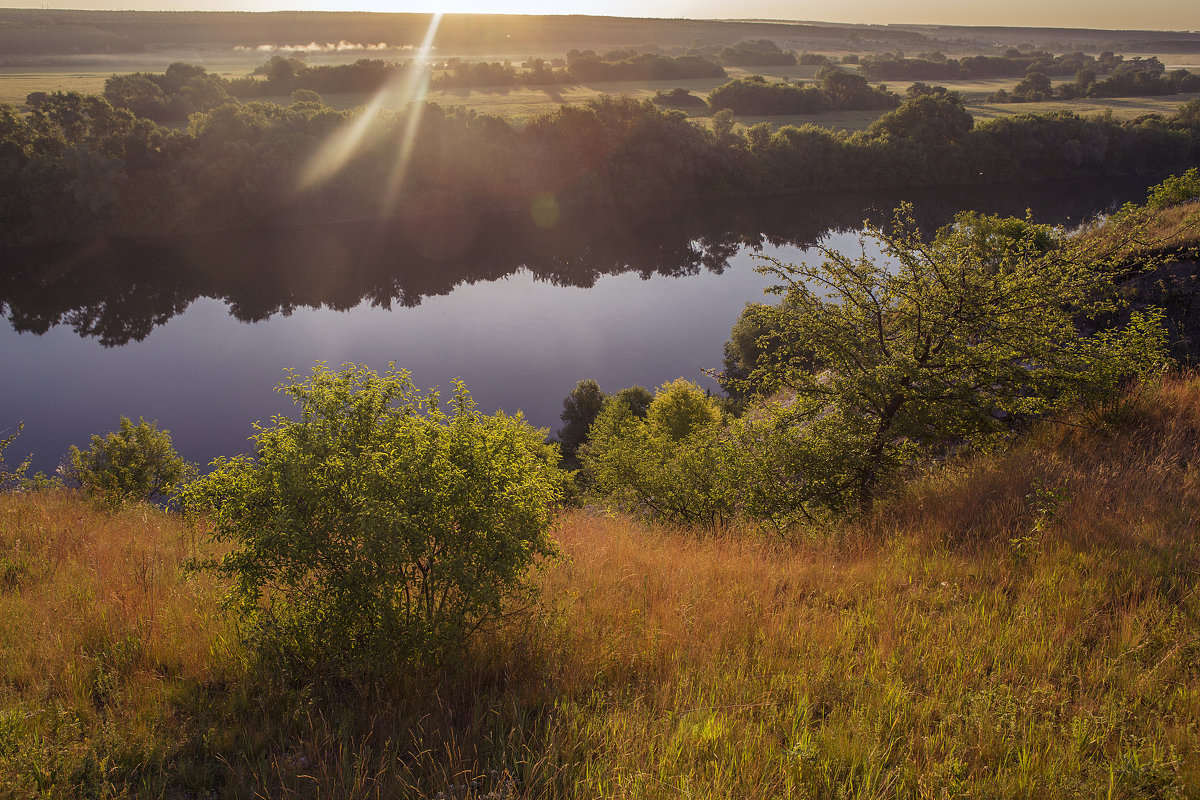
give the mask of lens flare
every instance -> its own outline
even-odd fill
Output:
[[[380,89],[353,119],[340,128],[321,145],[303,168],[299,181],[299,189],[306,190],[321,185],[338,173],[360,149],[367,134],[383,108],[409,105],[396,163],[393,168],[383,200],[384,211],[391,210],[403,179],[419,125],[423,101],[429,85],[429,74],[425,66],[443,15],[437,12],[432,17],[426,34],[411,63],[412,67]]]
[[[412,99],[408,108],[398,154],[382,200],[382,209],[385,215],[393,210],[401,187],[408,168],[424,108],[424,99],[428,89],[430,77],[428,71],[422,70],[413,74],[413,83],[410,96]],[[431,20],[429,29],[418,52],[418,59],[425,60],[432,48],[437,29],[442,17],[442,13],[435,13]]]

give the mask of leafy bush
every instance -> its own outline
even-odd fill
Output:
[[[696,385],[682,378],[660,386],[649,406],[647,416],[651,422],[676,441],[681,440],[702,427],[719,422],[721,417],[719,409],[709,396]]]
[[[169,499],[176,495],[183,483],[192,476],[194,469],[178,455],[171,442],[169,431],[157,429],[156,424],[141,419],[135,426],[128,417],[121,417],[119,429],[104,436],[92,435],[90,449],[82,451],[73,445],[67,455],[68,461],[64,473],[68,479],[77,482],[88,496],[109,508],[116,508],[130,502]]]
[[[449,415],[442,410],[437,392],[418,393],[406,372],[390,368],[384,375],[351,364],[334,373],[319,364],[305,381],[294,376],[280,387],[300,408],[299,420],[276,415],[271,426],[257,428],[255,456],[218,460],[213,471],[190,486],[184,497],[187,507],[207,512],[212,539],[230,548],[225,556],[204,565],[234,580],[231,599],[246,629],[262,647],[310,670],[318,666],[353,674],[386,672],[413,662],[435,662],[477,630],[527,601],[533,592],[527,571],[539,559],[556,553],[548,532],[563,489],[563,473],[556,468],[557,451],[520,416],[481,415],[461,382],[456,382]]]
[[[617,395],[608,401],[592,429],[590,444],[583,448],[584,470],[591,490],[622,509],[638,515],[709,530],[738,521],[749,521],[785,539],[793,522],[810,515],[805,507],[814,490],[809,475],[835,471],[820,460],[835,457],[814,447],[812,440],[794,435],[788,416],[775,406],[751,417],[729,420],[721,416],[714,401],[693,385],[681,379],[660,389],[649,414],[642,419]]]
[[[1200,171],[1196,168],[1191,168],[1181,175],[1171,176],[1152,188],[1149,193],[1147,204],[1150,208],[1161,208],[1186,202],[1200,198]]]
[[[681,378],[659,388],[644,415],[621,394],[608,399],[589,432],[590,442],[580,450],[585,475],[594,490],[627,510],[681,524],[713,527],[735,516],[735,480],[730,470],[732,459],[731,442],[721,426],[722,417],[715,401],[697,386]]]
[[[0,439],[0,491],[35,491],[62,488],[62,481],[56,477],[46,476],[43,472],[38,472],[32,476],[27,475],[32,456],[28,456],[14,469],[10,469],[5,461],[5,453],[7,449],[20,434],[24,426],[23,422],[18,424],[16,430],[6,437]]]
[[[609,399],[590,432],[591,441],[581,451],[584,472],[593,491],[626,511],[678,524],[712,528],[733,518],[735,505],[732,492],[735,487],[729,441],[715,421],[698,425],[677,438],[662,422],[664,415],[652,415],[644,420],[637,417],[626,403]]]

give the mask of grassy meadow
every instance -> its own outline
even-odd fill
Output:
[[[564,512],[555,531],[564,556],[540,570],[541,609],[483,637],[442,673],[398,676],[393,683],[327,685],[264,667],[250,655],[220,608],[221,586],[184,568],[189,557],[210,551],[202,532],[149,505],[105,515],[67,491],[0,495],[0,796],[94,797],[735,798],[1189,798],[1200,794],[1200,377],[1186,374],[1134,390],[1116,407],[1079,413],[1068,425],[1044,426],[994,453],[932,467],[860,521],[814,525],[786,542],[737,529],[705,536],[587,509]]]
[[[727,81],[759,73],[771,79],[814,80],[818,66],[789,66],[785,67],[727,67],[728,78],[655,81],[596,82],[538,87],[500,87],[492,89],[431,88],[426,98],[443,106],[468,107],[478,112],[518,120],[555,111],[562,104],[579,104],[599,95],[626,95],[639,99],[652,99],[656,92],[682,87],[700,98]],[[138,71],[162,71],[173,61],[202,64],[210,71],[227,78],[246,76],[265,61],[268,55],[246,52],[189,50],[140,55],[86,58],[52,65],[0,65],[0,102],[21,106],[29,93],[36,91],[77,91],[102,95],[105,80],[112,75]],[[1012,90],[1018,78],[933,82],[963,94],[968,110],[980,121],[1007,114],[1043,112],[1062,109],[1084,114],[1112,112],[1117,119],[1130,119],[1150,113],[1169,114],[1200,95],[1190,94],[1151,97],[1101,98],[1006,104],[986,103],[987,96],[1001,89]],[[810,124],[852,131],[868,128],[884,111],[831,111],[814,114],[739,117],[738,123],[745,128],[764,121],[776,126]],[[322,97],[333,108],[343,110],[367,104],[372,95],[359,93],[331,93]],[[309,57],[310,64],[336,63],[381,56],[366,51],[346,54],[316,54]],[[1200,55],[1158,54],[1159,58],[1171,68],[1185,67],[1200,71]],[[472,55],[472,60],[510,60],[518,64],[531,56],[498,54],[484,57]],[[888,87],[902,94],[910,82],[889,82]],[[688,113],[706,124],[707,110],[703,108]],[[287,96],[261,98],[284,105],[291,101]],[[562,57],[561,53],[533,54],[545,58]]]

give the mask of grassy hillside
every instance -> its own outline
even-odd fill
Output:
[[[199,532],[150,506],[103,516],[69,493],[0,494],[0,796],[599,797],[1196,797],[1200,781],[1200,377],[1189,375],[1133,390],[1119,407],[1079,414],[1070,424],[1036,429],[1009,449],[920,475],[863,521],[809,530],[792,546],[754,539],[737,530],[706,537],[586,511],[564,513],[557,534],[566,558],[541,572],[543,610],[536,621],[496,631],[440,675],[403,677],[388,685],[318,685],[255,666],[218,607],[222,588],[183,569],[187,558],[207,548]]]

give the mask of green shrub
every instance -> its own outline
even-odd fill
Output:
[[[1186,202],[1200,197],[1200,171],[1196,168],[1191,168],[1181,175],[1169,177],[1149,190],[1147,206],[1151,208],[1161,208]]]
[[[169,499],[175,496],[184,482],[193,475],[193,468],[178,455],[171,442],[169,431],[159,430],[155,424],[141,419],[135,426],[128,417],[121,417],[119,429],[104,436],[92,435],[90,449],[82,451],[73,445],[67,455],[68,461],[64,473],[68,479],[77,482],[88,496],[109,508],[116,508],[131,502]]]
[[[644,416],[620,395],[607,401],[589,432],[590,442],[581,449],[584,472],[593,490],[628,511],[684,525],[712,528],[731,520],[737,512],[737,481],[730,469],[734,466],[732,443],[721,423],[723,419],[715,401],[696,385],[681,378],[659,387]]]
[[[25,423],[21,422],[17,426],[16,430],[8,436],[0,439],[0,491],[37,491],[62,488],[62,481],[56,477],[46,476],[43,472],[38,472],[32,476],[28,475],[28,470],[32,459],[31,455],[27,457],[14,469],[10,469],[5,462],[5,453],[7,449],[19,435],[23,429]]]
[[[719,422],[721,415],[717,404],[700,387],[682,378],[662,385],[657,391],[648,408],[648,419],[663,432],[667,433],[675,440],[681,440],[701,427]]]
[[[187,488],[184,506],[206,512],[212,536],[228,553],[204,566],[234,580],[231,600],[246,630],[264,649],[306,669],[328,669],[344,674],[387,673],[408,664],[436,662],[481,627],[524,605],[533,595],[528,570],[539,559],[557,552],[548,532],[565,483],[555,448],[520,416],[481,415],[461,382],[456,382],[450,415],[441,410],[438,393],[419,394],[404,371],[377,372],[351,364],[334,373],[319,364],[305,381],[294,377],[280,387],[300,408],[299,420],[276,415],[270,427],[258,427],[255,456],[217,460],[214,471]]]

